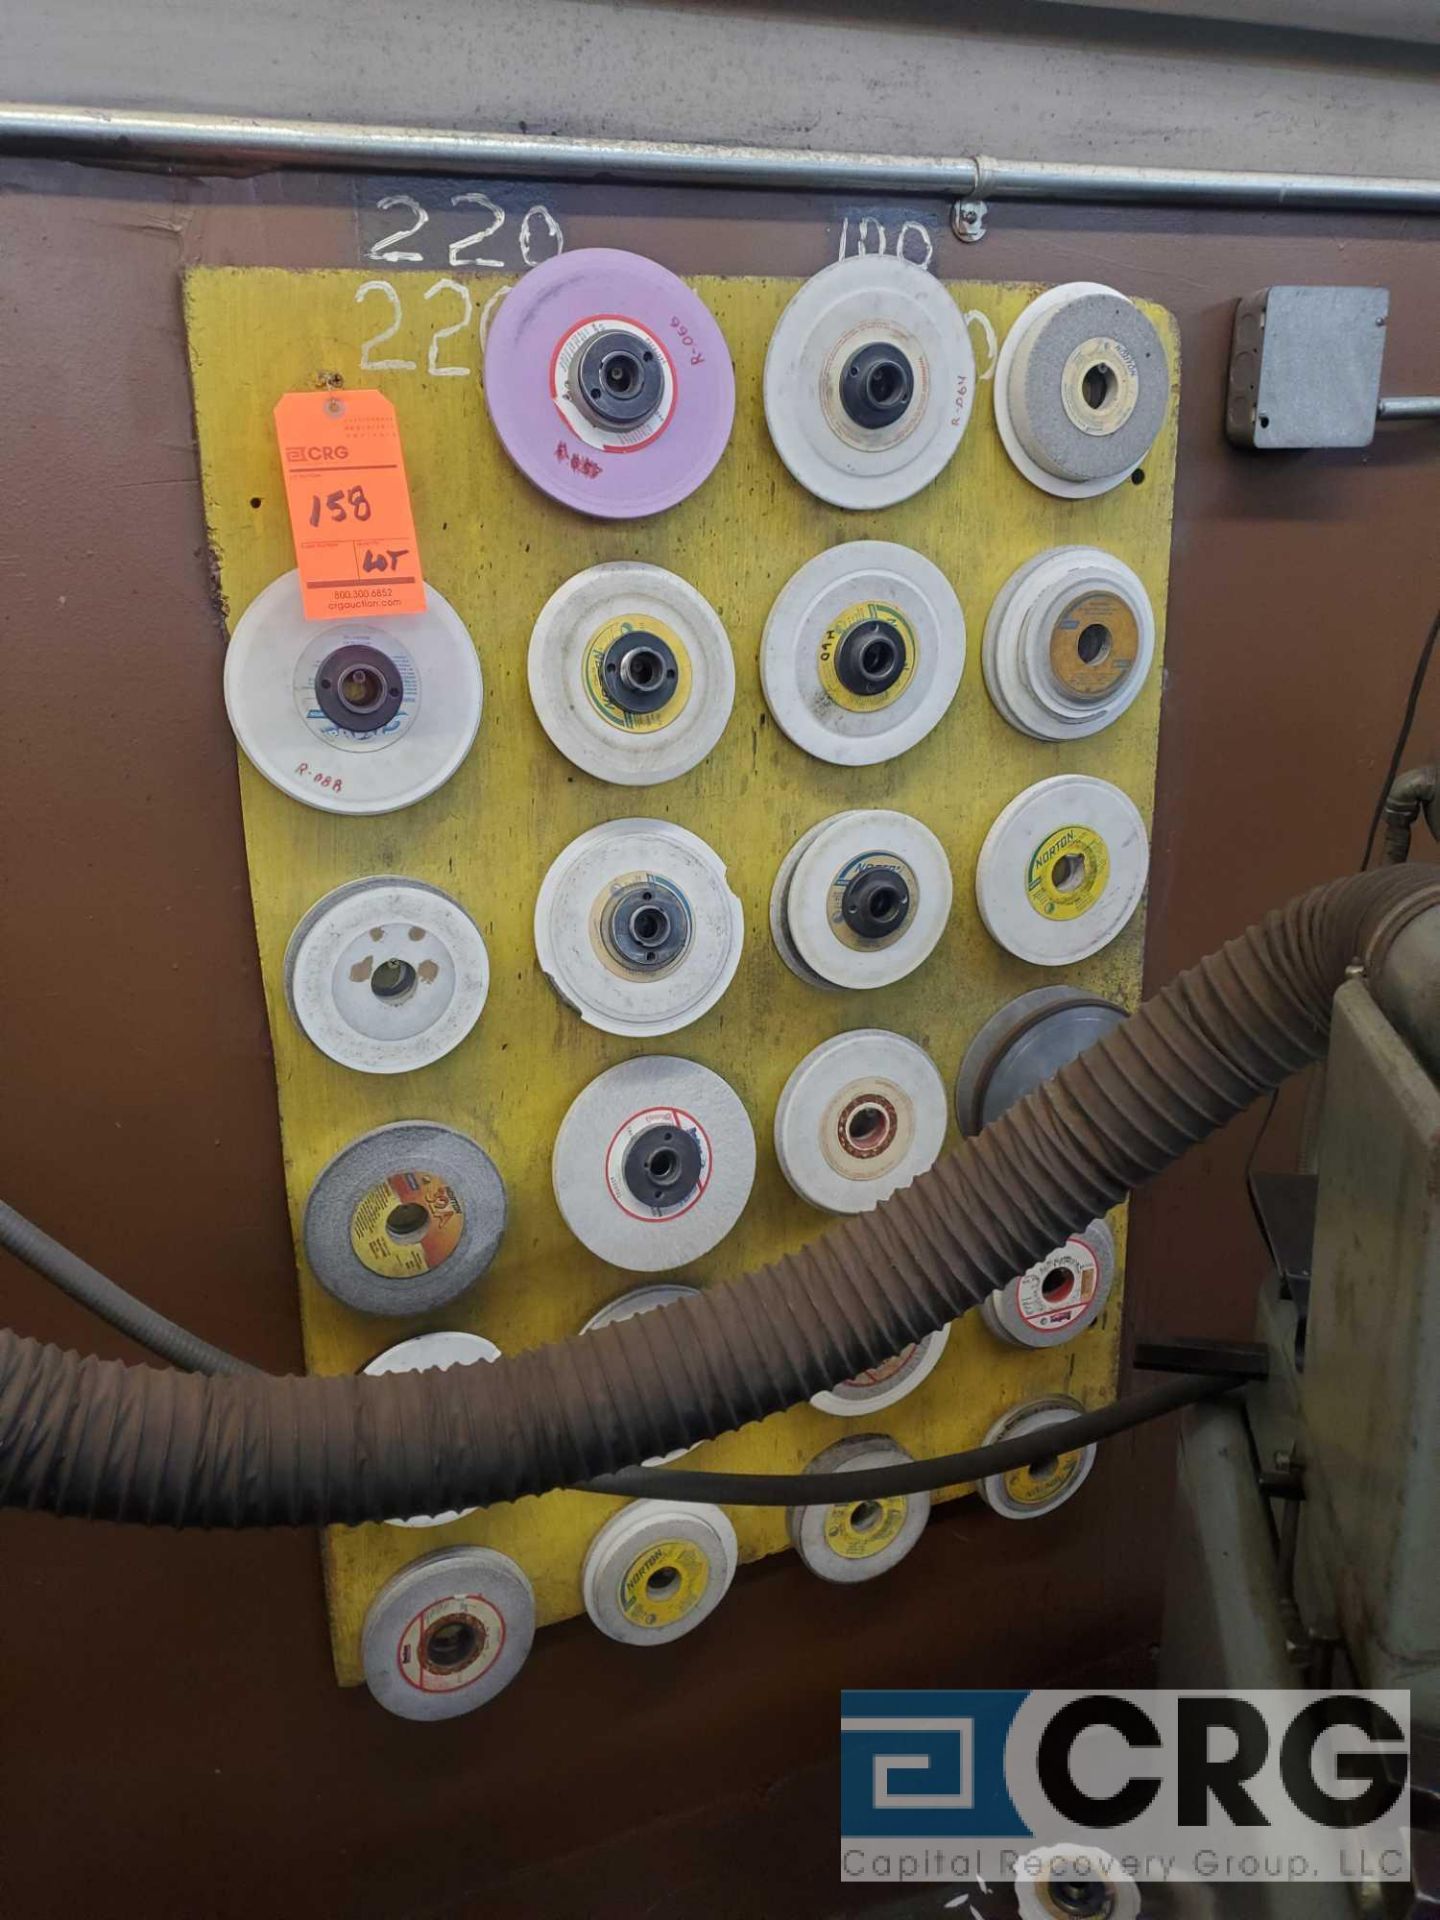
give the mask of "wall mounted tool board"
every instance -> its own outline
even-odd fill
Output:
[[[510,1227],[497,1263],[462,1302],[429,1320],[371,1320],[346,1310],[320,1288],[297,1253],[307,1363],[315,1373],[347,1373],[425,1324],[469,1327],[510,1351],[565,1337],[638,1278],[597,1262],[563,1227],[550,1186],[550,1146],[571,1099],[603,1068],[645,1051],[683,1054],[718,1070],[744,1098],[761,1150],[755,1190],[739,1227],[681,1278],[714,1283],[799,1245],[827,1223],[790,1192],[769,1143],[776,1098],[791,1069],[816,1043],[848,1027],[887,1026],[918,1041],[952,1083],[965,1045],[988,1015],[1019,992],[1060,978],[1133,1006],[1140,990],[1143,914],[1096,957],[1057,976],[1010,958],[985,933],[972,899],[975,856],[994,815],[1022,788],[1060,770],[1093,773],[1120,785],[1150,819],[1161,685],[1160,655],[1140,700],[1108,731],[1061,747],[1030,740],[1007,726],[987,700],[978,659],[985,616],[999,586],[1022,561],[1050,546],[1086,542],[1115,552],[1142,576],[1163,633],[1174,478],[1179,339],[1170,315],[1144,301],[1172,360],[1171,412],[1137,483],[1090,500],[1056,500],[1028,484],[1008,462],[992,422],[993,348],[1036,289],[964,282],[951,290],[972,323],[980,385],[968,432],[950,467],[917,497],[881,512],[850,514],[815,501],[790,479],[768,442],[760,375],[769,334],[797,281],[695,278],[730,345],[738,380],[734,438],[708,484],[657,519],[626,524],[586,521],[542,497],[511,468],[488,423],[482,387],[483,325],[501,278],[202,268],[188,274],[185,302],[207,512],[218,586],[229,624],[293,559],[271,414],[280,394],[325,383],[381,387],[398,410],[426,574],[466,620],[483,662],[486,707],[474,751],[451,783],[411,809],[377,818],[337,817],[296,805],[239,760],[256,929],[273,1041],[292,1225],[322,1164],[356,1136],[393,1119],[438,1120],[475,1136],[495,1158],[510,1190]],[[556,753],[533,716],[525,653],[538,610],[571,573],[610,558],[652,561],[689,579],[719,611],[735,648],[736,707],[722,742],[693,773],[642,794],[593,782]],[[970,652],[960,695],[936,731],[896,761],[846,770],[807,758],[768,719],[756,662],[766,611],[795,568],[828,546],[863,537],[903,542],[930,557],[954,584],[966,612]],[[643,811],[699,832],[726,860],[746,917],[746,947],[735,984],[700,1023],[659,1043],[614,1039],[583,1026],[552,992],[536,966],[531,923],[539,881],[557,853],[586,827]],[[449,1057],[415,1074],[385,1077],[346,1073],[306,1042],[287,1012],[280,969],[291,928],[321,893],[376,872],[412,875],[451,891],[480,922],[492,958],[491,998],[475,1032]],[[905,982],[866,994],[818,994],[791,975],[770,944],[767,907],[776,866],[802,830],[830,813],[861,805],[913,812],[942,838],[956,879],[955,909],[938,952]],[[914,1395],[868,1422],[841,1421],[804,1406],[705,1445],[687,1465],[794,1472],[846,1431],[885,1431],[917,1457],[974,1445],[1006,1407],[1051,1392],[1099,1405],[1115,1391],[1122,1287],[1100,1320],[1071,1345],[1038,1353],[1001,1347],[972,1314],[956,1328],[940,1366]],[[581,1612],[579,1567],[588,1543],[618,1502],[556,1492],[425,1532],[379,1526],[328,1532],[324,1560],[338,1679],[359,1682],[359,1628],[374,1592],[407,1560],[459,1539],[510,1553],[532,1578],[542,1624]],[[786,1548],[783,1510],[735,1509],[742,1560]]]

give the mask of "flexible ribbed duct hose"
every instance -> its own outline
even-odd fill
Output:
[[[381,1377],[281,1378],[249,1373],[212,1377],[103,1361],[0,1332],[0,1497],[8,1504],[122,1520],[207,1525],[350,1523],[487,1504],[577,1483],[760,1419],[879,1362],[968,1309],[1324,1049],[1331,999],[1353,962],[1379,977],[1395,934],[1440,900],[1434,869],[1395,868],[1330,884],[1298,899],[1178,979],[1070,1066],[873,1213],[840,1221],[802,1250],[732,1283],[609,1328],[477,1368]]]

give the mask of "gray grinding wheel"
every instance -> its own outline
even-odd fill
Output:
[[[982,1026],[965,1053],[956,1083],[955,1100],[957,1121],[963,1134],[973,1135],[996,1119],[1020,1098],[1038,1087],[1127,1018],[1125,1010],[1117,1004],[1066,985],[1032,989],[1003,1006]]]
[[[996,427],[1015,466],[1037,487],[1063,497],[1091,497],[1120,484],[1138,468],[1164,425],[1169,403],[1170,371],[1164,343],[1150,318],[1118,291],[1095,282],[1078,282],[1048,289],[1031,302],[1008,332],[997,362],[995,382]]]
[[[490,1156],[465,1134],[435,1123],[399,1122],[372,1131],[342,1150],[318,1175],[306,1203],[302,1233],[306,1254],[317,1279],[333,1296],[361,1312],[393,1316],[423,1313],[456,1299],[490,1266],[504,1234],[507,1207],[504,1183]]]

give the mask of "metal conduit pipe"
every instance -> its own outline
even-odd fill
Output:
[[[873,1213],[843,1219],[797,1252],[740,1279],[641,1317],[476,1368],[380,1377],[278,1378],[258,1373],[206,1376],[87,1358],[7,1331],[0,1333],[0,1503],[119,1520],[222,1526],[347,1523],[493,1503],[579,1483],[768,1416],[881,1361],[968,1309],[1324,1049],[1333,992],[1358,964],[1383,998],[1392,944],[1440,904],[1440,871],[1391,866],[1306,893],[1174,981],[1074,1063]]]
[[[1440,419],[1440,395],[1398,395],[1382,397],[1377,404],[1377,418],[1382,421],[1399,421]]]
[[[220,171],[284,168],[374,170],[674,184],[696,184],[972,198],[1440,212],[1440,179],[1015,161],[983,156],[867,155],[834,151],[661,141],[568,137],[26,103],[0,103],[0,151],[44,154],[112,165],[176,165]]]

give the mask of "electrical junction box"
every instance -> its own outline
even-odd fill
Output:
[[[1276,285],[1245,298],[1237,306],[1227,393],[1226,432],[1232,443],[1266,450],[1359,447],[1371,444],[1376,425],[1389,304],[1388,288]]]

